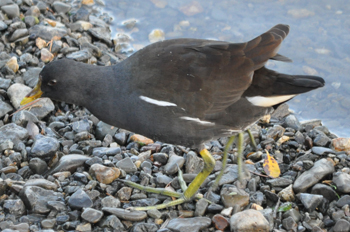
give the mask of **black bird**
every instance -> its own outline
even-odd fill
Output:
[[[249,42],[237,43],[197,39],[175,39],[154,43],[138,51],[125,60],[113,66],[103,67],[81,63],[68,59],[57,60],[45,66],[40,74],[38,85],[22,102],[24,104],[41,95],[53,99],[86,107],[89,111],[101,120],[109,124],[135,132],[163,142],[178,144],[200,150],[205,162],[204,170],[196,178],[185,192],[183,197],[186,201],[194,195],[203,181],[211,172],[215,162],[208,151],[201,146],[206,141],[221,137],[239,133],[247,129],[263,116],[272,112],[274,107],[289,100],[299,94],[324,86],[325,82],[322,78],[314,76],[281,74],[263,67],[268,60],[290,61],[289,59],[277,53],[281,43],[289,31],[289,26],[279,24]]]

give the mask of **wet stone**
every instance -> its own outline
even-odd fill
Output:
[[[334,166],[332,162],[326,159],[322,159],[317,161],[316,161],[314,165],[310,170],[306,171],[299,176],[295,181],[293,185],[293,190],[298,193],[299,192],[304,192],[310,187],[314,185],[322,179],[327,175],[333,173],[334,171]]]
[[[119,145],[124,146],[125,146],[125,145],[127,141],[127,137],[128,137],[126,133],[124,132],[118,132],[120,133],[116,133],[114,136],[114,139]]]
[[[10,123],[0,127],[0,143],[5,142],[3,141],[9,140],[13,142],[14,143],[16,143],[22,140],[24,140],[28,137],[28,133],[27,130],[13,123]]]
[[[133,162],[132,161],[130,157],[127,157],[122,160],[117,162],[116,166],[128,173],[136,172],[137,168]]]
[[[283,214],[283,218],[292,217],[295,222],[299,222],[301,219],[301,215],[299,211],[293,208],[289,210]]]
[[[165,153],[154,153],[153,156],[154,161],[158,162],[163,165],[165,165],[166,164],[168,159],[168,155]]]
[[[295,231],[297,230],[297,226],[298,226],[294,219],[292,217],[288,217],[284,219],[283,218],[282,223],[283,227],[288,231]]]
[[[20,111],[14,114],[13,114],[12,118],[12,122],[20,126],[26,126],[28,122],[36,123],[39,122],[38,118],[32,113],[28,111]]]
[[[118,129],[118,128],[115,127],[105,123],[101,121],[100,120],[96,126],[96,138],[100,140],[104,140],[103,139],[107,134],[114,135]]]
[[[97,147],[99,148],[94,148],[93,151],[92,155],[94,156],[101,157],[106,156],[104,155],[113,156],[119,154],[121,154],[121,148],[117,147],[108,148],[106,147]]]
[[[142,223],[138,223],[134,225],[131,231],[132,232],[141,232],[145,231],[154,232],[158,231],[158,226],[155,224],[151,223],[147,223],[141,222]]]
[[[35,107],[30,108],[30,112],[33,114],[40,120],[47,116],[47,115],[55,109],[54,105],[51,99],[49,98],[40,98],[38,102],[35,103]]]
[[[7,24],[2,21],[0,21],[0,31],[6,30],[8,28]]]
[[[16,109],[20,107],[20,103],[22,100],[31,90],[32,89],[27,86],[22,84],[16,83],[15,83],[8,88],[7,93],[9,96],[12,104]]]
[[[312,187],[311,194],[316,194],[321,195],[325,198],[330,202],[331,202],[338,199],[337,194],[332,187],[329,186],[324,184],[319,183]]]
[[[120,220],[114,215],[109,215],[109,216],[102,218],[103,219],[99,222],[99,226],[103,228],[107,228],[114,229],[116,231],[123,231],[125,229],[124,226]]]
[[[72,208],[75,209],[79,209],[91,207],[93,204],[92,200],[91,199],[86,193],[84,190],[80,189],[73,194],[71,196],[68,201],[68,205]]]
[[[285,119],[284,126],[287,127],[293,128],[295,130],[299,131],[301,128],[302,127],[299,121],[296,117],[295,115],[291,114],[292,115],[288,115]]]
[[[349,231],[350,229],[350,223],[344,219],[339,219],[341,220],[338,220],[333,228],[333,232],[340,232]]]
[[[51,159],[55,154],[55,153],[59,148],[59,142],[56,138],[39,135],[37,135],[34,143],[31,150],[31,154],[35,157],[37,157],[43,159]]]
[[[120,176],[120,171],[118,168],[112,167],[107,167],[103,165],[99,164],[93,164],[90,168],[89,173],[93,176],[95,176],[97,180],[101,183],[105,184],[109,184],[111,183]]]
[[[241,208],[243,208],[249,204],[249,194],[244,191],[245,190],[240,189],[233,185],[224,185],[222,188],[220,193],[221,197],[221,201],[223,202],[225,208],[226,207],[233,207],[236,205],[237,205]],[[235,193],[236,194],[231,194],[231,193]]]
[[[258,191],[256,192],[251,194],[250,197],[250,203],[255,203],[261,206],[263,203],[265,199],[264,194],[262,192]]]
[[[132,191],[132,188],[128,187],[123,187],[119,190],[118,190],[117,194],[118,198],[122,201],[126,201],[130,200],[131,195]]]
[[[181,156],[179,156],[174,153],[173,152],[169,159],[167,164],[164,167],[165,173],[169,175],[173,175],[173,174],[177,173],[178,169],[178,166],[180,169],[184,165],[185,159]]]
[[[187,153],[185,167],[186,167],[185,172],[188,173],[193,173],[197,174],[202,171],[203,167],[204,167],[204,163],[202,159],[198,157],[196,153],[192,151],[191,151]]]
[[[3,141],[0,145],[0,153],[4,151],[4,150],[13,149],[14,144],[13,143],[13,142],[9,140],[7,140]]]
[[[17,4],[12,4],[8,5],[5,5],[1,7],[1,9],[4,13],[5,14],[6,14],[9,19],[12,19],[16,17],[19,17],[20,13],[19,8]]]
[[[314,139],[313,141],[314,145],[319,146],[325,146],[331,142],[331,139],[326,136],[325,134],[321,133],[319,133]]]
[[[284,134],[285,130],[286,129],[279,125],[274,125],[271,129],[270,127],[266,134],[266,137],[270,139],[276,139],[280,138]]]
[[[56,220],[54,219],[46,219],[41,222],[41,226],[45,229],[50,229],[54,227],[56,223]]]
[[[234,164],[232,165],[228,165],[225,170],[223,175],[219,182],[219,186],[226,184],[229,184],[234,182],[234,181],[238,180],[238,165]]]
[[[91,208],[85,208],[82,214],[81,215],[82,218],[87,221],[91,223],[98,223],[96,222],[100,221],[104,214],[102,213],[104,212]]]
[[[11,80],[9,79],[0,78],[0,89],[5,89],[6,91],[9,87],[11,83]]]
[[[13,109],[11,105],[1,100],[0,101],[0,118],[1,118],[7,114],[8,113],[12,111],[13,111]]]
[[[118,208],[104,207],[101,209],[105,212],[107,212],[116,216],[120,219],[124,220],[135,221],[140,221],[144,220],[147,216],[147,213],[142,211],[131,211]]]
[[[340,208],[344,207],[343,206],[348,204],[349,206],[350,204],[350,195],[345,195],[343,196],[337,201],[336,206]]]
[[[312,147],[312,151],[314,154],[321,155],[325,155],[329,153],[333,154],[336,152],[332,150],[332,149],[324,147],[314,146]]]
[[[162,213],[158,210],[156,209],[152,209],[147,211],[148,216],[152,217],[150,218],[158,219],[162,217]]]
[[[29,33],[28,29],[18,29],[10,36],[9,41],[12,42],[20,38],[27,36]]]
[[[29,166],[31,170],[34,174],[43,174],[46,170],[47,172],[48,167],[46,162],[43,160],[39,158],[32,158],[29,163]]]
[[[67,13],[71,8],[72,7],[68,4],[66,4],[64,3],[59,1],[55,1],[52,5],[53,9],[58,13]]]
[[[66,211],[67,209],[67,207],[64,202],[58,201],[48,201],[47,204],[48,204],[48,208],[49,208],[56,211],[60,212],[62,211]]]
[[[349,186],[350,180],[350,175],[346,173],[342,172],[337,172],[333,174],[333,183],[337,186],[337,190],[343,193],[350,193],[350,184]]]
[[[322,195],[318,195],[305,193],[301,193],[299,196],[299,198],[304,206],[308,212],[311,212],[315,210],[318,205],[322,202],[323,197]]]
[[[219,214],[216,214],[212,219],[212,220],[214,224],[216,229],[222,231],[223,231],[229,226],[229,222],[226,218]]]
[[[194,215],[197,216],[202,216],[204,215],[209,204],[209,203],[206,199],[202,198],[197,201]]]
[[[282,177],[278,177],[280,178],[276,178],[267,180],[267,183],[273,187],[284,187],[288,186],[294,182],[290,179]]]
[[[24,21],[27,27],[29,28],[35,25],[36,24],[36,20],[34,16],[28,15],[30,16],[25,16]]]
[[[72,155],[67,155],[63,156],[55,166],[50,169],[50,171],[45,175],[50,175],[56,173],[56,172],[67,171],[74,172],[77,168],[81,166],[87,161],[91,159],[92,158],[87,156],[74,154]]]
[[[198,232],[201,230],[209,227],[211,223],[211,221],[209,218],[203,217],[196,217],[192,218],[177,218],[170,220],[166,228],[168,228],[175,231],[184,232],[190,231],[193,232]]]
[[[25,186],[21,191],[19,195],[29,210],[32,210],[33,213],[44,214],[50,212],[50,210],[47,205],[48,200],[49,201],[60,201],[64,199],[62,193],[55,192],[51,190],[47,190],[36,186]]]
[[[256,210],[249,209],[235,214],[230,218],[230,223],[231,231],[239,231],[246,232],[244,231],[257,232],[267,232],[270,230],[269,225],[269,223],[265,218],[262,213]]]
[[[82,50],[75,52],[71,53],[66,56],[69,59],[74,59],[74,60],[83,62],[88,60],[88,59],[92,57],[92,54],[87,50]]]
[[[97,39],[101,40],[102,41],[108,45],[108,46],[112,46],[111,36],[111,32],[110,32],[109,28],[97,27],[96,28],[92,28],[88,30],[91,35]]]
[[[29,34],[33,34],[37,37],[39,37],[47,41],[50,41],[53,37],[57,36],[58,37],[62,37],[66,35],[67,35],[67,30],[64,28],[53,27],[49,26],[39,25],[35,25],[29,29]]]
[[[25,205],[21,199],[17,199],[15,200],[5,200],[3,206],[4,210],[11,214],[13,214],[17,216],[22,216],[26,211]]]

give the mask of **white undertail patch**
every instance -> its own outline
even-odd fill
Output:
[[[140,99],[144,101],[155,105],[162,106],[178,106],[174,103],[163,101],[158,100],[143,96],[140,96]]]
[[[200,120],[199,118],[195,118],[184,116],[183,116],[179,118],[190,121],[193,121],[203,125],[207,125],[210,126],[215,125],[215,123],[207,121]]]
[[[246,98],[250,103],[256,106],[265,107],[270,107],[277,104],[284,102],[292,98],[297,95],[283,95],[281,96],[265,97],[261,96],[247,97]]]

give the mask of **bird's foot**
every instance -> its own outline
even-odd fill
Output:
[[[140,207],[129,207],[128,210],[142,210],[161,209],[182,204],[189,201],[193,199],[199,199],[203,197],[201,194],[196,194],[199,188],[214,168],[215,164],[215,160],[207,149],[203,149],[200,153],[204,161],[204,167],[202,171],[198,174],[188,187],[187,187],[185,182],[182,177],[182,173],[180,170],[178,179],[183,193],[179,193],[162,188],[154,188],[140,185],[130,181],[124,180],[120,180],[125,184],[133,188],[152,193],[160,194],[172,197],[179,198],[175,200],[167,203],[152,206]]]

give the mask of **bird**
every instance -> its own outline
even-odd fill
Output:
[[[279,105],[298,95],[321,87],[325,85],[324,79],[318,76],[282,74],[264,67],[269,59],[289,63],[290,59],[277,53],[281,44],[289,32],[289,25],[278,24],[259,36],[247,42],[239,43],[211,40],[185,38],[166,40],[151,44],[136,52],[124,60],[112,66],[103,66],[91,65],[64,58],[49,63],[42,69],[37,86],[20,103],[25,104],[39,97],[48,97],[52,99],[85,107],[95,116],[106,123],[143,135],[158,141],[179,145],[198,150],[204,161],[204,167],[189,186],[183,189],[184,194],[176,194],[180,199],[172,205],[193,199],[200,186],[213,170],[215,161],[203,144],[208,141],[242,133],[264,116],[271,113]],[[136,184],[127,183],[137,188]],[[159,208],[168,206],[161,205]],[[143,210],[148,208],[137,208]]]

